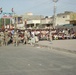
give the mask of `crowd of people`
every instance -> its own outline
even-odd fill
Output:
[[[37,43],[39,40],[44,39],[45,41],[45,39],[50,41],[54,40],[63,39],[70,39],[75,38],[76,40],[76,32],[72,29],[74,28],[69,29],[65,28],[66,29],[60,29],[46,30],[11,30],[5,29],[4,31],[0,30],[0,46],[4,46],[5,45],[6,46],[10,44],[14,44],[12,45],[17,46],[21,43],[24,44],[32,44],[30,45]]]
[[[23,31],[19,30],[12,30],[10,31],[6,29],[5,31],[0,31],[0,46],[2,46],[6,45],[7,46],[9,44],[13,44],[14,46],[18,46],[20,44],[18,43],[27,44],[28,43],[33,44],[37,42],[38,42],[38,38],[35,36],[37,35],[32,32],[27,30]]]
[[[73,28],[69,29],[65,28],[61,29],[56,29],[55,35],[54,33],[53,35],[53,39],[57,40],[58,39],[76,39],[76,33]]]

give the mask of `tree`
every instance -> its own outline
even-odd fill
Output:
[[[10,19],[6,19],[6,25],[9,25],[10,23]]]
[[[1,17],[0,19],[0,29],[2,27],[3,23],[3,19]]]
[[[0,18],[0,28],[1,28],[3,24],[4,26],[4,18]],[[5,19],[5,25],[9,25],[10,23],[10,19]]]

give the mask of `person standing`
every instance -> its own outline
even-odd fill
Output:
[[[16,32],[14,32],[13,37],[13,42],[14,46],[18,46],[18,33]]]
[[[23,44],[27,43],[26,44],[29,42],[28,41],[28,34],[26,30],[25,29],[24,35],[24,39]]]
[[[0,34],[0,45],[3,46],[4,44],[4,32],[1,31]]]
[[[9,31],[5,30],[4,35],[4,43],[7,47],[8,43],[8,32]]]
[[[50,39],[51,44],[52,42],[52,31],[50,30],[49,34],[50,33],[49,37]]]

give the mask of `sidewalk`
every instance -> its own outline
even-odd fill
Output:
[[[76,39],[71,39],[67,40],[53,40],[51,44],[49,41],[40,41],[34,45],[36,46],[49,47],[49,48],[63,51],[67,51],[72,53],[76,53]]]

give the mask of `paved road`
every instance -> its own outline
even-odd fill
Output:
[[[49,41],[40,41],[37,43],[36,44],[36,45],[43,46],[51,48],[58,50],[67,52],[76,53],[76,39],[70,39],[66,40],[53,40],[51,44]]]
[[[45,48],[35,47],[28,45],[20,45],[19,47],[15,47],[11,45],[10,46],[0,47],[0,75],[76,75],[76,55],[74,54],[64,52],[48,49],[50,48]]]

